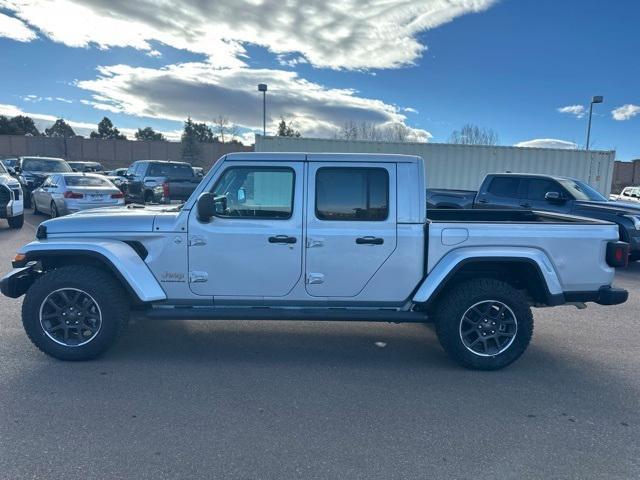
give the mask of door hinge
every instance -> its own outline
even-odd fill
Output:
[[[324,283],[324,275],[320,273],[308,273],[306,279],[306,283],[311,285],[312,284],[320,284]]]
[[[206,283],[208,280],[208,273],[203,271],[190,271],[189,274],[189,283]]]
[[[204,246],[208,243],[206,237],[198,235],[191,235],[193,236],[189,236],[188,245],[191,246]]]

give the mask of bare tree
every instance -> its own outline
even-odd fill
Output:
[[[239,134],[239,127],[235,124],[229,121],[228,117],[220,115],[213,121],[213,130],[216,136],[221,143],[233,142]]]
[[[449,143],[455,144],[476,145],[497,145],[499,142],[499,138],[496,132],[489,128],[479,127],[476,125],[470,124],[466,124],[459,130],[454,130],[449,139]]]
[[[365,121],[357,122],[350,120],[344,122],[340,129],[336,131],[334,138],[348,140],[360,140],[390,142],[408,142],[412,140],[410,128],[401,123],[393,123],[380,126],[372,122]]]

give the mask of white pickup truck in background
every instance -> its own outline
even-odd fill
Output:
[[[149,319],[220,319],[434,322],[441,345],[455,361],[471,369],[499,369],[516,360],[526,350],[534,330],[531,308],[589,302],[610,305],[625,302],[627,291],[612,287],[615,267],[627,264],[628,244],[618,241],[618,227],[613,223],[565,215],[522,210],[427,210],[423,159],[419,157],[396,155],[275,153],[231,153],[216,163],[186,203],[176,208],[131,206],[90,211],[44,222],[37,231],[37,240],[19,249],[13,269],[0,283],[3,294],[16,298],[26,293],[22,317],[26,332],[37,347],[56,358],[76,360],[94,357],[105,351],[119,336],[131,314]]]

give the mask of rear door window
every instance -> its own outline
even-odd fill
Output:
[[[490,184],[487,191],[489,193],[498,197],[513,198],[518,198],[518,193],[520,185],[520,179],[515,177],[494,177]]]
[[[383,221],[387,219],[389,212],[389,177],[386,169],[378,168],[338,168],[328,167],[318,169],[316,176],[316,217],[321,220],[361,221]]]

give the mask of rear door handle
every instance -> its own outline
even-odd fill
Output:
[[[384,239],[382,238],[370,236],[366,236],[364,237],[360,237],[356,239],[356,244],[363,245],[361,244],[381,245],[384,243]]]
[[[297,237],[292,237],[285,235],[278,235],[276,236],[272,236],[268,238],[269,243],[295,244],[297,241]]]

